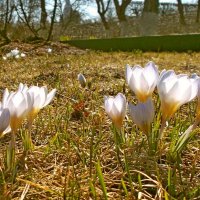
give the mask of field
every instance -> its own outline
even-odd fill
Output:
[[[18,132],[16,140],[16,165],[13,170],[6,170],[6,149],[11,138],[11,134],[7,134],[0,139],[0,200],[13,199],[27,200],[36,199],[152,199],[200,199],[200,141],[199,128],[195,129],[194,133],[183,150],[173,157],[170,150],[177,141],[180,133],[184,131],[194,122],[195,116],[196,100],[181,107],[175,115],[169,122],[169,126],[165,128],[165,135],[162,146],[153,155],[149,150],[146,136],[135,126],[128,113],[124,121],[122,130],[125,141],[121,138],[105,111],[104,106],[104,95],[114,96],[120,92],[125,94],[129,102],[137,102],[135,97],[125,82],[125,64],[133,65],[138,64],[143,66],[149,61],[155,62],[159,69],[173,69],[176,73],[199,74],[200,68],[199,58],[200,53],[191,52],[181,53],[172,52],[152,53],[154,52],[144,53],[140,51],[128,52],[103,52],[77,49],[66,45],[57,43],[32,45],[28,44],[14,43],[1,48],[1,55],[4,55],[16,47],[26,54],[26,58],[0,60],[0,81],[1,97],[5,88],[15,91],[20,83],[41,86],[46,85],[49,90],[57,88],[56,96],[50,104],[40,111],[33,124],[31,131],[34,148],[24,154],[23,137],[26,127],[26,120]],[[153,92],[154,102],[156,102],[157,114],[152,126],[159,128],[159,101],[157,97],[157,92]],[[79,73],[83,73],[87,81],[87,86],[83,89],[76,78]],[[47,53],[48,47],[52,47],[52,53]]]

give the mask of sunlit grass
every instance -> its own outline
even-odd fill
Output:
[[[191,52],[179,54],[175,53],[144,53],[137,51],[128,53],[118,52],[107,53],[78,50],[60,45],[52,44],[52,54],[47,54],[46,50],[48,46],[37,47],[25,45],[20,46],[26,54],[26,58],[17,60],[13,59],[0,61],[0,83],[1,95],[5,87],[15,91],[20,82],[30,85],[36,85],[40,86],[47,85],[49,89],[57,88],[56,96],[51,104],[40,112],[34,122],[31,130],[32,140],[34,147],[32,151],[27,154],[25,159],[22,160],[24,148],[21,136],[25,133],[26,121],[16,136],[16,166],[12,172],[6,170],[5,153],[11,137],[10,133],[0,139],[0,199],[16,199],[24,196],[27,199],[130,199],[184,199],[198,199],[200,194],[200,182],[199,178],[200,164],[199,150],[200,146],[199,129],[196,129],[194,136],[179,157],[169,153],[179,136],[179,132],[183,132],[194,122],[195,114],[195,101],[182,107],[169,122],[169,126],[165,130],[165,136],[162,151],[150,157],[146,138],[130,119],[129,115],[125,119],[123,129],[126,140],[120,139],[116,140],[116,129],[112,126],[111,121],[107,116],[103,107],[104,103],[104,95],[115,95],[119,92],[124,93],[130,102],[134,102],[135,98],[125,82],[125,64],[139,64],[143,66],[149,61],[153,61],[159,66],[159,70],[165,69],[174,69],[178,73],[198,73],[200,68],[199,59],[200,54]],[[88,82],[86,88],[81,87],[77,79],[79,73],[83,74]],[[153,126],[154,130],[160,126],[160,113],[156,114]],[[2,56],[6,51],[6,47],[2,51]],[[153,96],[156,103],[156,93]],[[158,112],[159,100],[156,107]],[[7,47],[9,52],[11,47]]]

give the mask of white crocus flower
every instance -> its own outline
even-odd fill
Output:
[[[129,103],[128,108],[129,108],[129,112],[131,116],[132,119],[139,128],[146,134],[148,134],[150,130],[151,124],[152,123],[154,118],[155,112],[154,106],[152,100],[149,98],[146,102],[142,103],[140,102],[136,105]]]
[[[31,97],[33,103],[31,108],[28,114],[28,120],[30,125],[31,125],[34,119],[40,110],[41,109],[50,103],[54,97],[56,93],[56,89],[53,89],[49,94],[46,86],[41,87],[35,86],[31,86],[27,91],[27,92]]]
[[[17,48],[13,50],[11,50],[12,57],[13,56],[17,57],[15,56],[19,55],[20,52]]]
[[[150,97],[151,97],[154,90],[157,84],[158,78],[159,80],[159,75],[157,67],[153,62],[148,62],[144,68],[138,65],[135,65],[133,68],[128,65],[126,67],[126,80],[128,85],[135,94],[139,101],[144,102]]]
[[[21,56],[22,58],[26,57],[26,54],[22,53],[21,52]]]
[[[178,75],[177,76],[173,70],[163,70],[161,73],[157,86],[159,95],[161,100],[161,108],[163,121],[166,121],[171,118],[176,111],[180,108],[180,106],[192,100],[197,96],[198,88],[198,83],[199,79],[190,78],[186,75],[182,74]]]
[[[10,52],[6,54],[6,57],[9,58],[13,57],[12,53]]]
[[[10,123],[10,113],[8,108],[6,108],[0,107],[0,137],[7,133],[11,131],[11,129],[9,125]]]
[[[79,73],[78,76],[78,80],[82,88],[83,86],[83,89],[86,85],[86,80],[83,74]]]
[[[26,116],[30,108],[30,106],[32,103],[31,96],[28,94],[24,94],[24,93],[20,91],[14,92],[9,93],[7,89],[4,92],[3,98],[2,105],[4,108],[8,108],[10,112],[10,126],[13,132],[16,132],[20,125],[21,125],[22,121]]]
[[[4,59],[2,60],[7,60],[7,57],[5,56],[1,57]]]
[[[48,48],[47,51],[48,53],[52,53],[52,49],[50,48]]]
[[[127,103],[126,102],[126,98],[122,93],[118,93],[116,97],[109,96],[105,96],[104,98],[104,102],[105,110],[108,115],[112,120],[116,127],[119,128],[122,126],[124,118],[125,118],[126,112]]]

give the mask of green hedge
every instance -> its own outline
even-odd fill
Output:
[[[181,52],[190,50],[193,51],[199,51],[200,49],[200,34],[190,34],[188,35],[175,35],[153,36],[132,37],[126,38],[121,38],[99,39],[94,39],[74,40],[70,40],[62,41],[74,46],[85,49],[89,49],[107,51],[132,51],[136,50],[149,51],[174,51]]]

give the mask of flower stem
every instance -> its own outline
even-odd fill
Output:
[[[161,126],[159,134],[158,141],[161,141],[163,137],[163,134],[166,123],[166,121],[167,120],[163,119],[162,120]]]
[[[15,165],[15,156],[16,144],[16,140],[15,131],[12,131],[11,136],[11,140],[7,150],[7,164],[8,170],[13,170]]]

